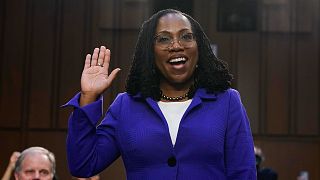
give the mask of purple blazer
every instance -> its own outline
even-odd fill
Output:
[[[227,179],[250,180],[256,180],[256,173],[253,140],[247,115],[240,99],[239,93],[233,89],[229,89],[224,92],[216,94],[209,94],[203,89],[198,89],[195,94],[191,103],[184,114],[180,124],[175,146],[172,145],[167,123],[156,101],[150,98],[143,98],[139,95],[131,96],[126,93],[119,94],[109,108],[101,123],[97,126],[102,116],[103,111],[102,104],[102,98],[91,104],[80,108],[78,103],[79,93],[65,105],[75,108],[69,119],[67,142],[67,152],[68,164],[71,174],[78,177],[89,177],[102,171],[120,156],[122,157],[125,167],[128,180],[223,180]]]

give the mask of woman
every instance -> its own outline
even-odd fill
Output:
[[[67,150],[69,167],[72,175],[79,177],[88,177],[99,173],[107,167],[121,155],[126,169],[127,179],[178,180],[194,179],[198,180],[215,179],[256,179],[255,159],[253,149],[253,142],[249,124],[245,110],[240,100],[238,92],[230,88],[231,77],[225,64],[216,58],[211,50],[209,40],[198,23],[188,15],[172,9],[167,9],[157,13],[144,23],[139,34],[131,68],[126,84],[126,92],[118,95],[110,107],[101,123],[95,128],[102,114],[102,99],[101,94],[109,88],[120,69],[115,69],[109,74],[110,51],[103,46],[95,49],[92,56],[87,54],[81,80],[81,91],[66,105],[76,107],[69,120],[69,126],[67,142]]]

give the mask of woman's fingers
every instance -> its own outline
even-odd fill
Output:
[[[98,57],[97,66],[103,66],[105,55],[106,50],[105,46],[101,46],[100,49]]]
[[[84,69],[90,68],[91,54],[87,54],[86,57],[85,62]]]
[[[119,68],[117,68],[113,70],[108,77],[109,79],[110,85],[111,83],[115,78],[120,70],[122,69]]]
[[[105,68],[106,72],[108,72],[109,65],[110,61],[110,57],[111,53],[109,49],[105,49],[104,58],[102,66]]]
[[[85,68],[88,68],[92,66],[101,66],[101,68],[104,64],[104,61],[106,52],[106,48],[105,46],[101,46],[99,50],[99,48],[95,48],[93,52],[92,57],[89,53],[86,57],[85,66]],[[88,64],[88,59],[90,60]]]
[[[85,61],[84,70],[89,68],[93,66],[100,66],[104,69],[103,72],[103,73],[108,75],[108,70],[110,62],[110,58],[111,54],[110,50],[105,47],[106,46],[101,46],[99,50],[99,48],[95,48],[92,55],[91,54],[87,54]],[[121,69],[117,68],[112,71],[110,75],[111,77],[110,76],[111,81],[114,79],[116,75],[120,70]]]
[[[91,66],[97,66],[99,52],[99,48],[95,48],[93,52],[93,53],[91,61]]]

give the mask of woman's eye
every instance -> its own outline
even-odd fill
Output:
[[[171,40],[171,38],[166,36],[158,36],[157,41],[159,43],[169,43]]]
[[[181,40],[188,41],[192,41],[193,39],[193,35],[190,33],[186,34],[184,34],[181,36]]]

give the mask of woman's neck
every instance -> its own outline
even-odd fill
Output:
[[[181,84],[175,84],[173,85],[165,83],[161,83],[163,84],[160,84],[161,95],[161,99],[167,101],[183,101],[188,99],[189,92],[190,90],[191,84],[187,83]]]

